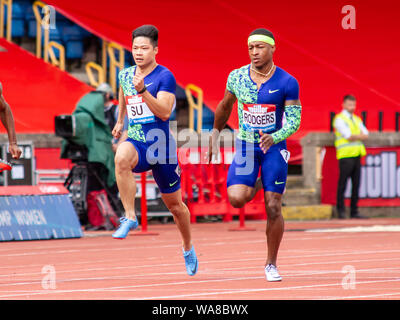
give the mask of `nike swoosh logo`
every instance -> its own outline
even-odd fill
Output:
[[[281,182],[275,181],[275,184],[278,185],[285,183],[286,182]]]
[[[191,271],[191,273],[194,274],[197,272],[198,262],[197,258],[196,261],[196,265],[195,266]]]
[[[274,90],[270,90],[269,88],[269,93],[272,94],[270,93],[275,93],[276,92],[280,90],[278,89]]]
[[[149,83],[151,84],[146,84],[146,87],[148,87],[154,83]]]
[[[177,179],[175,182],[169,184],[170,187],[174,186],[178,181]]]

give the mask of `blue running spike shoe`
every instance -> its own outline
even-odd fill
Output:
[[[198,267],[198,261],[194,248],[194,246],[192,246],[191,250],[187,251],[186,252],[183,248],[183,254],[185,261],[187,273],[188,275],[193,276],[197,273]]]
[[[138,222],[139,221],[130,219],[123,217],[119,218],[120,224],[117,230],[113,233],[112,237],[116,239],[123,239],[127,236],[128,232],[132,229],[133,230],[137,228],[138,226]]]

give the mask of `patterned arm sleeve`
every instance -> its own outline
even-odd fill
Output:
[[[301,120],[301,112],[302,108],[301,105],[290,105],[285,107],[285,110],[286,122],[283,127],[279,130],[271,134],[273,138],[274,144],[276,144],[286,139],[293,134],[299,129]]]

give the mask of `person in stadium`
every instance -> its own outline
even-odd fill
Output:
[[[286,139],[299,129],[302,109],[299,97],[299,86],[297,80],[287,72],[274,64],[273,57],[276,48],[274,35],[268,29],[260,28],[252,31],[248,38],[248,50],[251,63],[232,71],[228,77],[225,93],[216,110],[213,129],[209,143],[208,160],[212,161],[218,151],[217,143],[220,131],[224,128],[232,111],[234,103],[238,101],[239,130],[236,141],[236,153],[228,171],[227,184],[228,197],[231,204],[236,208],[241,208],[254,197],[257,191],[263,187],[267,217],[266,235],[268,252],[265,267],[265,273],[267,281],[278,281],[282,279],[277,268],[277,256],[284,229],[284,220],[281,212],[282,202],[282,195],[285,189],[290,154],[286,147]],[[261,167],[261,180],[257,178]],[[287,120],[282,124],[283,114]]]
[[[361,173],[361,157],[366,156],[366,150],[363,141],[367,140],[369,132],[360,118],[354,114],[356,107],[356,98],[352,95],[345,95],[343,99],[342,106],[343,110],[333,118],[333,125],[335,133],[335,142],[336,154],[339,164],[339,176],[337,190],[337,202],[336,206],[339,219],[345,219],[345,214],[344,195],[348,179],[351,178],[352,185],[350,218],[367,218],[358,212],[359,189]]]
[[[183,244],[183,254],[188,275],[195,275],[198,269],[198,260],[191,240],[190,219],[190,214],[187,206],[183,203],[180,186],[180,169],[178,163],[176,142],[169,129],[169,118],[176,104],[175,94],[176,88],[176,81],[171,71],[156,62],[156,56],[158,52],[158,29],[151,25],[143,25],[132,32],[132,54],[136,65],[122,70],[119,74],[120,85],[119,98],[120,107],[118,120],[113,130],[113,137],[119,138],[123,128],[124,117],[127,111],[129,120],[128,139],[120,144],[115,155],[116,177],[121,199],[125,210],[125,217],[121,218],[121,224],[112,237],[119,239],[125,238],[129,231],[138,227],[138,222],[135,213],[135,203],[136,185],[134,173],[151,170],[154,178],[161,192],[162,200],[172,214],[179,230]]]
[[[119,108],[118,103],[115,103],[113,91],[111,87],[108,83],[101,83],[95,90],[104,93],[104,113],[106,122],[110,128],[110,132],[113,130],[117,121],[119,112]],[[112,148],[114,153],[115,153],[120,142],[125,141],[127,137],[127,132],[128,124],[127,117],[125,117],[123,131],[119,139],[113,139],[112,144]]]
[[[8,135],[9,145],[9,151],[13,159],[19,159],[22,153],[21,149],[18,147],[17,142],[14,120],[13,115],[11,109],[9,105],[6,101],[3,95],[3,90],[2,83],[0,83],[0,118],[2,123],[6,130]]]

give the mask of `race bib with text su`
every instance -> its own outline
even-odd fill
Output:
[[[131,96],[127,96],[125,97],[128,116],[130,123],[137,124],[144,124],[148,123],[155,122],[155,117],[154,115],[147,105],[142,99],[141,95],[135,95]]]

